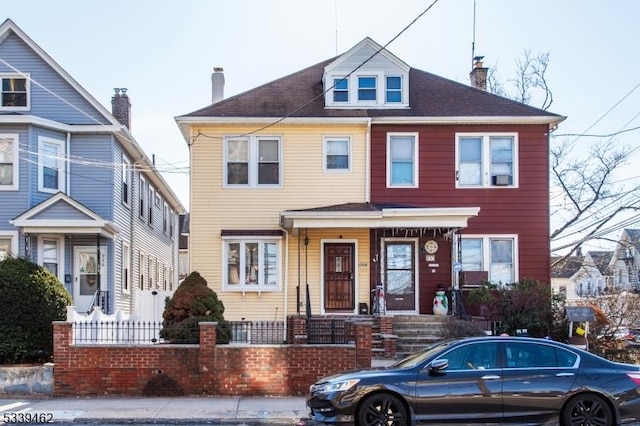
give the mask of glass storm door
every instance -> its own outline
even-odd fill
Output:
[[[327,243],[324,247],[324,307],[326,312],[337,311],[345,312],[346,311],[353,312],[355,308],[354,269],[354,244],[346,243]]]
[[[384,275],[385,293],[386,311],[410,311],[412,312],[416,310],[415,271],[415,245],[413,241],[385,241],[384,252]]]
[[[74,279],[73,292],[74,304],[78,312],[84,312],[88,311],[95,295],[98,290],[106,290],[106,285],[107,270],[106,263],[106,248],[101,246],[101,256],[102,260],[99,266],[97,251],[96,247],[78,247],[74,249]],[[100,277],[100,283],[98,283],[98,277]]]

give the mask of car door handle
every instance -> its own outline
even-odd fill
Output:
[[[560,373],[556,374],[556,377],[571,377],[575,375],[574,373]]]
[[[484,375],[486,376],[482,376],[481,379],[486,380],[494,380],[499,379],[502,377],[498,375]]]

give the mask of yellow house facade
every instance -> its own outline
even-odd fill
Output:
[[[339,119],[332,122],[313,123],[304,121],[277,124],[257,132],[269,122],[241,124],[218,122],[192,124],[189,133],[192,170],[199,171],[191,175],[191,216],[190,233],[191,270],[199,272],[225,304],[225,318],[229,320],[284,320],[288,315],[307,312],[307,296],[313,313],[357,313],[359,302],[369,302],[369,229],[349,229],[326,227],[310,229],[283,226],[283,213],[347,203],[367,201],[368,119]],[[343,291],[333,291],[318,284],[331,275],[336,279],[336,274],[342,276],[340,285],[350,287],[346,301]],[[338,256],[338,272],[326,270],[323,256],[336,250],[349,253],[349,259]]]

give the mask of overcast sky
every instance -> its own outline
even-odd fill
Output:
[[[342,53],[367,36],[384,46],[433,3],[434,0],[124,0],[97,1],[77,0],[3,0],[0,12],[2,19],[10,18],[109,110],[114,87],[126,87],[132,103],[132,134],[150,157],[155,154],[156,164],[188,210],[189,206],[188,150],[173,118],[211,104],[211,74],[213,67],[224,67],[227,98]],[[640,126],[640,29],[640,0],[476,0],[474,33],[474,0],[440,0],[387,47],[389,51],[409,65],[468,85],[472,54],[483,55],[485,66],[496,67],[504,82],[515,77],[515,61],[526,51],[551,54],[548,78],[555,99],[549,110],[567,117],[555,134],[608,134]],[[638,149],[640,130],[618,135],[619,142]],[[580,138],[578,144],[594,143],[595,138]]]

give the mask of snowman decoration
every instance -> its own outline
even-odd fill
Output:
[[[433,299],[433,311],[434,315],[446,316],[448,313],[448,299],[445,293],[444,287],[442,284],[438,284],[438,285],[435,297]]]

